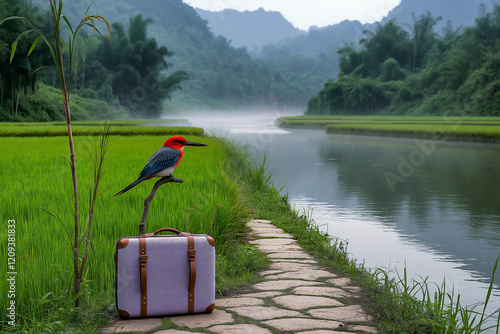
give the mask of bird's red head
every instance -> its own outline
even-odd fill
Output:
[[[181,151],[184,146],[205,146],[207,145],[188,141],[184,138],[185,137],[180,136],[174,136],[165,141],[166,142],[162,145],[168,147],[175,148]]]

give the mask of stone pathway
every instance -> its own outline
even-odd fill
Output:
[[[349,278],[341,278],[334,274],[321,268],[311,256],[302,250],[291,236],[265,220],[253,220],[248,224],[252,229],[253,242],[261,251],[266,253],[271,262],[270,269],[260,274],[264,280],[251,286],[247,293],[216,300],[216,308],[212,313],[206,314],[166,317],[177,328],[160,330],[160,326],[166,328],[161,318],[120,320],[103,329],[101,333],[123,333],[128,332],[166,334],[205,333],[232,334],[261,334],[284,333],[318,334],[339,333],[377,333],[372,322],[373,318],[364,312],[361,306],[354,303],[361,288],[351,285]]]

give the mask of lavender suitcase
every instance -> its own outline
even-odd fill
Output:
[[[180,232],[171,228],[163,228],[151,234],[147,234],[143,237],[129,237],[121,238],[116,242],[115,261],[115,291],[116,303],[120,316],[124,318],[196,313],[210,313],[215,307],[215,243],[213,238],[207,235],[198,235]],[[164,231],[176,232],[176,235],[157,235]]]

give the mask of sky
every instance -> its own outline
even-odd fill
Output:
[[[371,23],[379,21],[388,14],[388,12],[399,4],[402,0],[182,0],[191,6],[211,11],[219,11],[228,8],[240,11],[250,10],[251,11],[259,9],[261,7],[269,11],[279,11],[289,21],[296,27],[303,30],[307,30],[312,26],[322,27],[340,22],[344,20],[357,20],[363,23]]]

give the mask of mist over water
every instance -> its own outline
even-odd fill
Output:
[[[500,251],[500,145],[495,145],[449,142],[434,142],[411,139],[332,135],[320,130],[294,130],[277,128],[273,122],[279,115],[269,112],[263,112],[234,117],[228,115],[216,116],[210,113],[188,118],[192,125],[202,127],[207,131],[226,136],[247,147],[259,164],[266,154],[276,186],[286,185],[291,205],[310,214],[323,231],[348,242],[348,250],[358,262],[372,268],[381,267],[402,275],[405,265],[411,278],[427,277],[439,285],[445,280],[447,287],[461,293],[461,301],[469,305],[484,301],[495,261]],[[500,273],[498,273],[490,310],[500,308]]]

